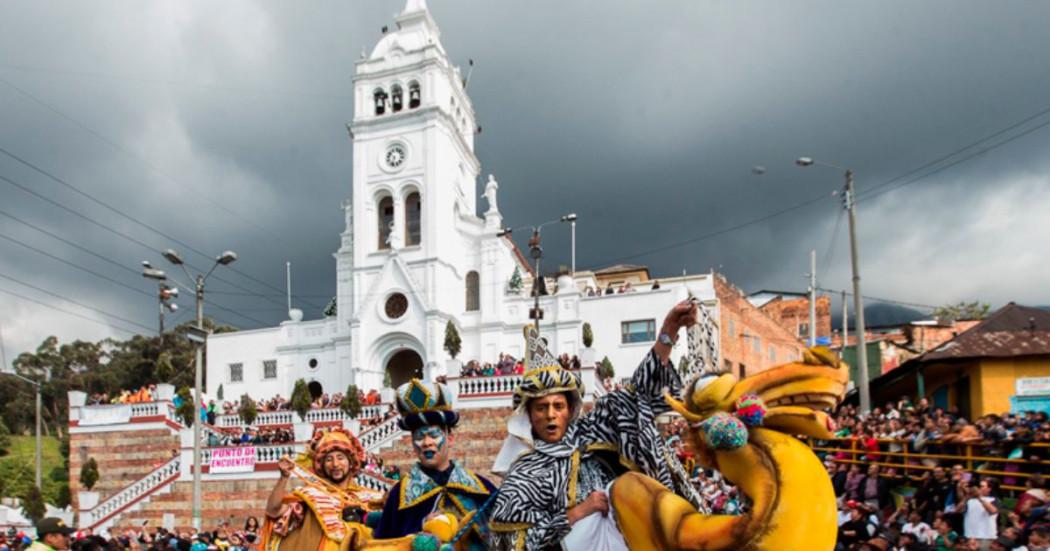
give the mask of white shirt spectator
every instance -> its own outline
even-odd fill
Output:
[[[905,523],[901,530],[902,533],[909,533],[915,535],[918,541],[928,545],[933,543],[934,534],[932,528],[926,523],[921,521],[913,524],[912,522]]]
[[[999,505],[996,499],[988,496],[977,498],[978,497],[969,498],[966,502],[966,508],[963,525],[964,525],[964,534],[966,538],[989,539],[995,539],[997,536],[997,520],[998,512],[990,514],[978,500],[979,499],[985,503],[991,504],[998,509]]]

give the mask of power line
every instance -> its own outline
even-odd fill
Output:
[[[7,235],[0,233],[0,239],[3,239],[74,268],[88,273],[117,285],[131,290],[136,293],[155,298],[154,294],[147,292],[75,263],[69,261]],[[218,310],[225,311],[264,326],[271,325],[268,323],[240,313],[212,302],[208,303]]]
[[[171,183],[175,183],[149,161],[96,131],[55,107],[5,79],[0,78],[0,82],[13,89],[18,93],[56,115],[66,120],[80,129],[111,147],[138,161],[155,173]],[[222,210],[263,231],[273,234],[265,228],[261,227],[250,220],[244,218],[217,202],[206,196],[203,196],[205,200]]]
[[[826,273],[830,265],[833,255],[839,232],[844,215],[845,209],[840,209],[837,216],[833,231],[832,231],[827,249],[826,249],[822,263],[821,274]]]
[[[139,334],[138,331],[129,329],[100,320],[93,318],[52,305],[40,301],[24,295],[2,288],[0,288],[0,292],[52,309],[95,323],[105,325],[110,328],[133,336]]]
[[[161,254],[158,249],[132,236],[101,223],[79,212],[45,196],[33,190],[26,186],[0,174],[0,180],[1,180],[26,192],[91,224],[107,231],[115,235],[138,245],[155,254]],[[251,292],[251,290],[224,279],[219,276],[215,275],[214,279],[258,296],[265,298],[270,302],[277,304],[280,303],[259,294]],[[186,261],[186,265],[199,272],[203,272],[203,270]]]
[[[910,302],[882,298],[862,295],[862,299],[882,303],[893,304],[902,306],[913,307],[932,310],[939,308],[939,306]],[[841,290],[837,290],[820,287],[817,287],[818,290],[830,293],[840,294],[844,293],[849,296],[853,296],[853,293]]]
[[[84,191],[54,174],[0,146],[0,152],[23,165],[52,180],[98,205],[124,218],[165,238],[186,249],[212,261],[213,257],[137,218]],[[281,291],[281,289],[234,268],[229,268],[234,272],[273,290]]]
[[[1050,113],[1050,106],[1022,119],[1021,120],[952,152],[927,163],[910,171],[878,185],[862,193],[858,194],[858,199],[871,194],[877,190],[887,186],[910,176],[927,168],[934,166],[982,143],[997,137],[1023,125],[1044,115]]]
[[[63,300],[81,307],[135,326],[148,330],[153,330],[150,328],[137,322],[109,312],[87,305],[65,296],[34,285],[0,272],[0,277],[59,299]]]

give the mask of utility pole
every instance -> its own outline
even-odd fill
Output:
[[[194,444],[193,455],[193,486],[192,525],[197,530],[201,529],[201,427],[200,410],[202,403],[203,367],[203,344],[196,344],[195,364],[194,418],[193,429]],[[199,331],[204,331],[203,321],[204,283],[205,276],[198,274],[195,283],[196,309],[196,325]]]
[[[857,338],[857,381],[860,398],[860,413],[864,414],[870,411],[871,407],[867,358],[863,300],[861,290],[861,279],[859,271],[859,253],[856,236],[855,203],[854,183],[852,170],[847,169],[845,173],[846,181],[846,205],[848,210],[853,288]]]
[[[848,308],[847,295],[845,291],[842,291],[841,297],[842,305],[842,352],[844,355],[848,339]]]
[[[816,342],[816,261],[816,250],[811,250],[810,258],[811,264],[809,288],[809,347],[815,346]]]
[[[535,326],[538,338],[540,321],[542,317],[542,313],[540,309],[540,300],[541,278],[543,277],[540,272],[540,261],[542,257],[541,239],[539,228],[536,228],[533,233],[528,242],[530,250],[530,255],[535,261],[535,274],[533,290],[534,298],[534,306],[531,317],[535,320]]]

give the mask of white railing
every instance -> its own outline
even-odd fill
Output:
[[[356,480],[357,484],[376,491],[384,492],[388,490],[393,486],[394,482],[367,471],[362,471],[357,475]]]
[[[510,396],[522,381],[523,375],[500,375],[498,376],[464,377],[449,378],[449,384],[456,384],[457,396],[461,399],[469,399],[475,396],[487,396],[505,394]]]
[[[172,402],[168,401],[116,404],[99,404],[79,406],[71,406],[69,416],[71,422],[76,421],[78,426],[85,427],[133,423],[146,418],[162,416],[167,420],[181,425]]]
[[[80,520],[81,526],[95,528],[109,518],[178,477],[180,472],[180,457],[174,457],[170,461],[119,491],[115,494],[91,509],[80,513]]]
[[[366,452],[373,453],[377,452],[383,445],[400,437],[403,432],[397,424],[398,418],[396,415],[364,431],[359,434],[359,439]]]
[[[289,425],[299,420],[298,414],[289,410],[265,412],[259,413],[253,425]],[[306,414],[305,422],[314,423],[347,421],[353,419],[339,408],[326,408],[322,409],[312,409]],[[216,426],[223,427],[243,426],[246,424],[238,413],[218,415],[216,419]],[[388,405],[363,406],[361,413],[355,419],[364,419],[381,416],[389,409]]]
[[[286,455],[290,457],[294,457],[296,452],[294,444],[263,445],[254,446],[255,452],[255,463],[275,463],[282,457]],[[220,448],[205,448],[201,450],[202,452],[202,465],[210,465],[213,451]]]

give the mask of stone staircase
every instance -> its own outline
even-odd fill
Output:
[[[490,470],[506,435],[506,422],[512,411],[511,407],[460,410],[460,421],[453,433],[452,456],[459,463],[492,479]],[[391,447],[378,452],[385,465],[397,465],[405,473],[416,461],[410,437],[407,433],[402,433]],[[498,479],[492,480],[498,483]]]

